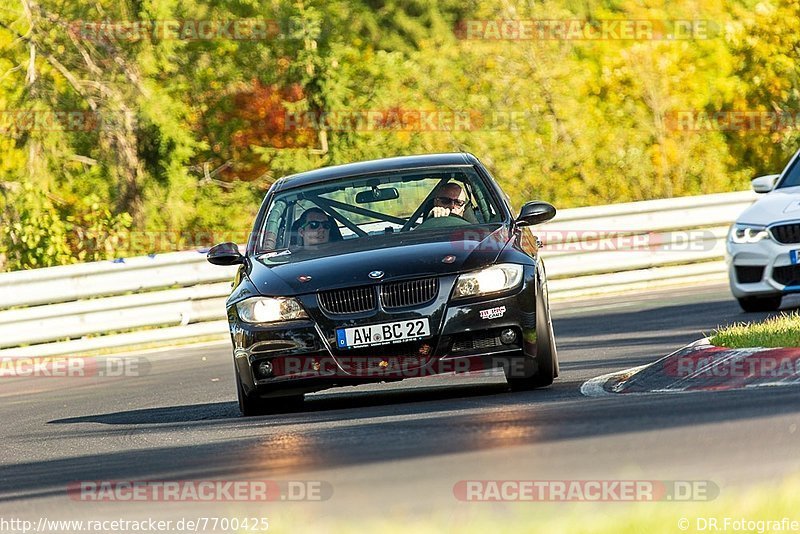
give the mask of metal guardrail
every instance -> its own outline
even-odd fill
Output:
[[[236,267],[216,267],[206,262],[205,253],[190,251],[0,274],[0,356],[47,356],[157,342],[227,336],[224,303]],[[750,191],[561,210],[553,221],[536,228],[544,244],[542,255],[548,270],[550,293],[553,299],[671,284],[725,279],[724,250],[728,226],[757,196]]]

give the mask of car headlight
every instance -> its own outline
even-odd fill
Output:
[[[763,226],[743,224],[735,224],[732,228],[729,237],[733,243],[742,244],[747,244],[756,243],[764,239],[769,239],[770,237],[768,230]]]
[[[257,297],[244,300],[236,304],[236,308],[239,316],[242,320],[248,323],[265,323],[307,318],[308,316],[298,301],[293,298],[273,297]]]
[[[499,264],[474,272],[460,275],[456,281],[454,293],[454,298],[461,298],[489,294],[512,289],[520,285],[522,281],[523,271],[523,266],[515,264]]]

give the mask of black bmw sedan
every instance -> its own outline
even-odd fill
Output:
[[[558,374],[558,361],[549,308],[546,276],[530,226],[553,218],[556,208],[541,201],[527,202],[515,216],[506,196],[483,165],[472,154],[456,153],[391,158],[329,167],[281,178],[269,189],[257,217],[244,256],[233,242],[217,245],[208,252],[208,261],[220,265],[240,264],[227,305],[239,405],[244,416],[279,411],[303,401],[303,394],[332,387],[447,373],[461,373],[502,367],[511,389],[531,389],[550,385]]]

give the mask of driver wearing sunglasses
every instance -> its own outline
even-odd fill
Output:
[[[331,239],[331,230],[336,225],[325,212],[318,208],[312,208],[304,211],[298,222],[298,234],[301,240],[299,244],[303,246],[313,246],[328,243]]]
[[[465,192],[460,185],[453,183],[447,183],[439,188],[434,198],[434,206],[430,213],[430,217],[443,217],[452,215],[460,217],[463,217],[465,209],[467,196]]]

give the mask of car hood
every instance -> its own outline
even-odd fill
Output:
[[[766,226],[777,222],[793,220],[800,220],[800,187],[793,187],[775,190],[763,196],[743,212],[736,221],[742,223]]]
[[[280,251],[259,256],[250,262],[249,276],[259,292],[264,296],[296,295],[337,288],[356,286],[387,281],[456,273],[478,269],[493,263],[510,239],[510,233],[505,226],[485,225],[477,229],[453,229],[416,235],[412,232],[392,235],[363,238],[332,244],[312,253]],[[369,273],[382,270],[383,276],[377,279],[370,278]]]

